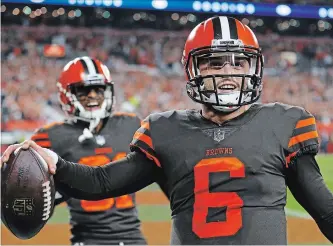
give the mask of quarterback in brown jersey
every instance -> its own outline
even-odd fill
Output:
[[[98,60],[88,57],[79,57],[66,64],[58,80],[59,98],[63,109],[68,116],[66,121],[55,123],[42,127],[30,138],[42,147],[51,149],[63,158],[80,164],[91,166],[101,166],[124,157],[129,151],[129,145],[135,132],[140,125],[140,119],[133,114],[113,112],[114,98],[114,85],[107,67]],[[99,245],[140,244],[147,244],[140,230],[140,222],[135,204],[135,193],[117,197],[94,201],[81,200],[69,197],[64,194],[58,194],[55,204],[66,201],[70,212],[71,240],[72,244],[84,245],[89,244]]]
[[[65,160],[51,151],[39,147],[32,141],[10,146],[3,155],[2,162],[6,161],[13,150],[21,146],[35,148],[47,161],[58,185],[64,193],[82,199],[103,199],[137,191],[155,181],[156,173],[162,170],[167,180],[172,212],[172,223],[171,244],[275,244],[286,244],[286,219],[284,209],[286,202],[286,190],[288,186],[300,204],[310,213],[325,236],[333,243],[333,196],[325,184],[315,159],[318,149],[318,136],[314,117],[303,108],[277,103],[257,104],[264,84],[262,80],[264,62],[260,47],[254,33],[245,25],[232,17],[219,16],[208,19],[199,24],[191,31],[185,44],[182,60],[187,78],[186,90],[189,97],[202,105],[201,110],[175,110],[150,115],[143,122],[134,135],[131,145],[132,152],[124,158],[99,168],[79,165]]]

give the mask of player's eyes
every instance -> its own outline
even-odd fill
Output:
[[[210,68],[213,69],[221,69],[223,67],[223,63],[221,62],[215,61],[217,62],[211,62],[209,65]]]
[[[234,67],[237,69],[244,68],[246,64],[247,61],[244,59],[238,59],[240,60],[236,60],[234,64]]]
[[[102,95],[104,94],[105,88],[104,86],[96,86],[94,87],[77,87],[76,89],[76,93],[75,93],[77,97],[84,97],[88,96],[91,91],[94,90],[96,94]]]

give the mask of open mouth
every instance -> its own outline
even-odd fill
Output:
[[[86,107],[87,109],[91,111],[99,109],[100,107],[99,103],[95,101],[96,102],[89,102]]]
[[[218,88],[219,91],[224,91],[222,92],[229,91],[233,91],[237,89],[238,87],[235,83],[229,82],[222,82],[224,83],[220,83],[217,88]]]

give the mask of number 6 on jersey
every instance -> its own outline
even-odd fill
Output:
[[[243,201],[236,192],[209,192],[209,177],[210,173],[223,172],[229,172],[231,178],[245,178],[245,166],[238,158],[232,157],[224,157],[220,158],[203,159],[195,166],[194,170],[195,186],[194,191],[195,195],[195,199],[193,211],[192,231],[200,238],[206,238],[228,236],[236,234],[242,226],[242,211]],[[216,208],[226,207],[226,220],[217,222],[206,222],[209,207]]]

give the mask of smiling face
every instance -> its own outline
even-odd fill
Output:
[[[243,77],[234,77],[232,76],[228,77],[228,75],[245,74],[249,74],[250,70],[250,59],[244,56],[239,56],[235,54],[229,53],[224,53],[223,55],[210,57],[204,57],[198,58],[198,65],[199,71],[201,76],[215,75],[215,80],[218,94],[229,94],[236,91],[240,91],[242,86]],[[212,77],[207,77],[203,79],[204,85],[204,90],[214,90],[214,81]],[[244,83],[242,90],[247,89],[247,83]],[[219,75],[224,75],[220,77]]]
[[[101,107],[104,100],[104,98],[105,86],[99,85],[96,85],[92,86],[76,86],[75,89],[75,93],[74,93],[81,104],[84,108],[84,109],[88,111],[92,111],[99,110]]]

